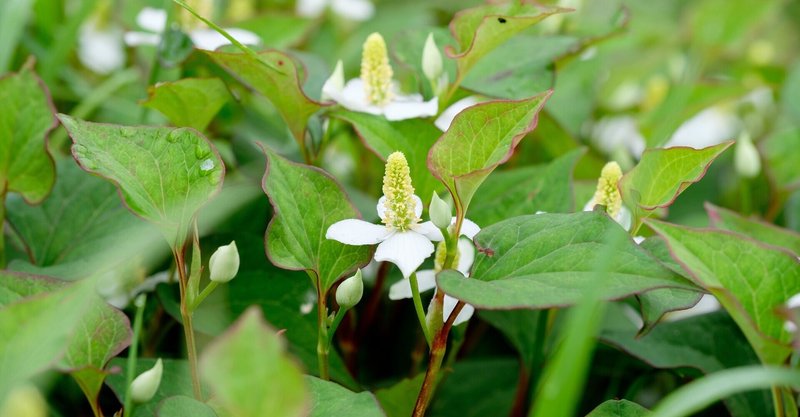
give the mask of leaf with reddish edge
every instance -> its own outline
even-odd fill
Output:
[[[44,84],[31,69],[24,68],[18,73],[13,73],[0,78],[0,144],[0,205],[4,195],[9,192],[17,192],[30,204],[38,204],[48,195],[55,181],[55,169],[54,162],[47,149],[46,142],[49,133],[56,128],[55,110],[49,92]],[[0,215],[0,226],[3,219]]]
[[[304,144],[306,127],[309,117],[326,105],[308,97],[302,89],[301,68],[292,57],[282,52],[275,50],[268,50],[258,53],[260,60],[248,54],[204,51],[213,61],[222,67],[242,83],[269,99],[281,115],[302,151],[306,152]],[[269,67],[265,62],[269,63],[278,70]]]
[[[175,81],[158,83],[148,89],[148,98],[141,102],[142,106],[155,109],[165,115],[175,127],[190,127],[201,131],[205,129],[230,96],[224,83],[219,78],[185,78]]]
[[[764,244],[740,234],[712,229],[695,229],[648,219],[644,222],[666,240],[672,256],[695,281],[715,296],[740,327],[763,363],[768,364],[782,364],[791,352],[788,345],[792,335],[784,328],[783,321],[773,310],[785,304],[790,297],[800,292],[800,260],[788,251]]]
[[[644,152],[641,159],[634,169],[624,175],[618,184],[625,204],[634,211],[635,218],[640,220],[653,214],[655,210],[670,206],[681,193],[692,184],[701,180],[712,162],[724,151],[734,143],[729,141],[702,149],[696,149],[689,147],[680,147],[649,149]]]
[[[460,79],[482,58],[498,46],[510,39],[518,33],[530,27],[551,15],[571,11],[571,9],[552,7],[545,7],[526,0],[518,1],[513,1],[503,4],[488,4],[467,9],[457,13],[450,23],[450,31],[460,47],[460,53],[449,45],[444,49],[448,56],[456,60]]]
[[[266,254],[273,264],[284,269],[310,271],[316,276],[319,294],[325,295],[330,287],[340,278],[369,262],[371,255],[371,247],[346,245],[326,238],[327,229],[338,221],[361,217],[339,184],[328,174],[316,167],[295,163],[284,158],[268,147],[261,146],[268,162],[262,185],[274,210],[274,214],[267,228],[265,239]]]
[[[792,230],[779,227],[774,224],[751,218],[747,218],[733,211],[706,202],[705,207],[712,225],[717,228],[731,231],[743,234],[768,244],[777,246],[791,251],[796,255],[800,256],[800,234]]]
[[[221,190],[225,167],[216,149],[210,141],[195,129],[141,126],[125,126],[87,122],[61,114],[60,119],[73,140],[72,153],[83,169],[107,179],[116,185],[126,205],[133,213],[154,224],[161,230],[171,247],[176,250],[183,245],[193,218],[204,204]]]
[[[495,168],[509,159],[520,140],[535,128],[538,118],[538,114],[553,91],[549,91],[526,99],[515,101],[498,100],[479,104],[468,108],[457,115],[450,127],[431,148],[428,155],[428,168],[436,177],[442,181],[452,194],[458,211],[465,214],[473,196],[480,185]]]

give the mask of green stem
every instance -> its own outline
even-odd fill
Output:
[[[327,317],[326,294],[324,294],[318,289],[318,334],[317,353],[318,359],[319,377],[324,380],[330,380],[328,359],[329,355],[329,338],[328,334]]]
[[[146,304],[146,294],[140,294],[134,302],[136,308],[133,325],[133,333],[127,359],[126,382],[126,394],[124,398],[123,411],[125,417],[131,417],[133,404],[130,394],[130,387],[132,382],[135,377],[138,352],[138,344],[141,332],[143,318],[144,308]]]
[[[185,245],[174,251],[174,255],[179,276],[179,281],[181,297],[181,306],[180,306],[189,363],[194,397],[199,401],[203,401],[201,387],[199,379],[196,348],[192,319],[192,313],[189,308],[187,297],[187,290],[188,279],[186,275],[185,258]]]
[[[329,350],[336,330],[340,324],[347,312],[347,309],[341,308],[337,311],[333,322],[328,329],[327,334],[327,348],[329,352]]]
[[[775,417],[785,417],[785,408],[781,391],[780,387],[774,386],[771,389],[775,411]]]
[[[205,298],[213,292],[217,287],[219,283],[215,281],[211,281],[197,297],[194,302],[190,307],[190,312],[194,312],[195,309],[203,302]]]
[[[411,288],[414,305],[418,320],[425,336],[426,341],[429,347],[432,343],[432,339],[430,334],[430,330],[427,324],[425,312],[422,303],[419,291],[416,273],[412,273],[409,277],[409,283]]]
[[[742,214],[747,215],[751,214],[752,210],[752,200],[750,182],[747,178],[742,178],[741,181],[740,194],[741,206],[741,210]]]
[[[6,265],[5,248],[5,237],[4,233],[5,215],[5,203],[7,190],[3,189],[0,193],[0,270],[5,269]]]

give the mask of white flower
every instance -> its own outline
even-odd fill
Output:
[[[585,205],[583,211],[592,211],[596,205],[600,204],[606,207],[606,211],[610,217],[618,223],[626,230],[630,230],[632,219],[631,211],[622,204],[622,199],[617,184],[622,177],[622,173],[621,169],[617,163],[612,161],[606,164],[602,169],[595,194]]]
[[[607,155],[612,155],[621,148],[624,149],[637,159],[640,158],[646,147],[645,139],[639,130],[636,120],[630,116],[613,116],[602,118],[592,126],[590,134],[591,141],[603,152]]]
[[[751,140],[750,136],[747,132],[743,132],[737,141],[734,151],[734,166],[738,174],[744,178],[755,178],[759,173],[761,169],[761,162],[758,150]]]
[[[720,304],[716,297],[710,294],[704,294],[696,305],[688,309],[668,313],[665,317],[665,320],[670,321],[676,321],[699,315],[711,313],[720,309]]]
[[[133,31],[125,33],[124,39],[126,44],[130,46],[149,45],[159,45],[162,34],[165,29],[167,17],[165,10],[146,7],[137,15],[137,24],[148,32]],[[229,40],[214,30],[209,28],[195,28],[188,31],[188,35],[197,48],[207,50],[214,50],[222,46],[230,44]],[[261,41],[259,37],[252,32],[246,30],[235,28],[226,28],[225,30],[234,38],[242,44],[253,45],[258,45]]]
[[[434,123],[439,130],[444,131],[448,130],[454,119],[460,112],[467,108],[479,103],[479,100],[477,96],[468,96],[454,103],[441,113]]]
[[[456,269],[468,278],[470,270],[474,261],[475,251],[472,239],[481,229],[473,222],[464,218],[461,234],[467,238],[460,238],[458,244],[457,265]],[[422,270],[417,272],[418,289],[420,293],[436,288],[438,293],[435,279],[436,273],[441,271],[446,253],[446,248],[444,244],[440,243],[437,251],[433,270]],[[389,292],[389,298],[393,300],[412,298],[412,292],[409,281],[404,279],[392,285]],[[447,321],[459,300],[445,294],[443,306],[443,320]],[[475,311],[473,306],[466,304],[454,321],[454,325],[458,325],[469,320]]]
[[[432,241],[442,240],[442,235],[438,228],[429,221],[420,223],[420,218],[423,207],[420,198],[413,194],[408,164],[402,152],[394,152],[387,159],[383,188],[384,196],[378,201],[377,212],[384,225],[377,225],[358,219],[346,219],[333,224],[327,229],[326,238],[350,245],[368,245],[379,244],[373,258],[377,261],[387,261],[396,264],[406,279],[435,251]]]
[[[322,15],[327,7],[330,6],[332,11],[337,15],[345,19],[353,21],[365,21],[370,19],[375,13],[375,7],[369,0],[296,0],[296,13],[300,16],[308,18],[316,18]]]
[[[123,32],[119,27],[108,22],[103,25],[97,17],[91,17],[82,24],[79,34],[78,58],[85,67],[98,74],[108,74],[123,67],[125,63],[125,53],[123,41]]]
[[[719,144],[726,140],[734,138],[741,127],[741,121],[731,112],[722,107],[717,107],[711,107],[702,111],[681,125],[672,136],[665,145],[665,147],[686,146],[698,149]]]
[[[393,72],[388,59],[388,54],[385,42],[381,35],[377,33],[370,34],[364,44],[361,67],[361,76],[344,83],[343,75],[337,63],[337,69],[325,83],[322,90],[322,96],[333,100],[349,110],[377,115],[384,115],[388,120],[393,121],[422,117],[436,116],[438,109],[438,98],[435,97],[426,102],[420,94],[404,95],[400,94],[398,85],[392,80]]]

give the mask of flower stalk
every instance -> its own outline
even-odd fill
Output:
[[[427,324],[426,316],[423,305],[422,305],[416,273],[412,273],[409,277],[409,283],[411,288],[413,301],[416,313],[426,341],[430,348],[432,345],[432,339],[429,328]]]

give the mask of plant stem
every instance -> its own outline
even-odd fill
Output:
[[[167,12],[166,16],[166,20],[155,52],[153,58],[148,78],[147,88],[155,84],[158,78],[161,66],[161,61],[160,57],[165,45],[166,32],[168,31],[173,20],[174,8],[173,8],[170,0],[164,0],[164,8]],[[147,107],[143,106],[139,116],[139,123],[145,123],[150,109]]]
[[[5,215],[5,203],[7,190],[3,189],[0,193],[0,270],[5,269],[6,265],[5,250],[5,237],[4,233]]]
[[[411,288],[414,305],[418,320],[425,336],[426,341],[429,347],[432,345],[432,340],[429,327],[427,326],[426,316],[419,292],[418,283],[416,273],[412,273],[409,277],[409,283]]]
[[[465,304],[459,300],[447,321],[434,338],[431,348],[428,367],[420,392],[418,396],[412,416],[415,417],[423,417],[432,397],[436,384],[441,366],[446,350],[448,335],[455,319],[463,308]],[[443,293],[439,292],[436,297],[438,298],[440,294],[443,299]]]
[[[348,310],[340,307],[336,314],[333,322],[328,329],[327,342],[327,346],[328,352],[332,343],[333,338],[338,327],[345,316]]]
[[[124,417],[130,417],[132,414],[132,400],[130,396],[130,386],[135,376],[136,370],[136,366],[138,359],[138,344],[141,332],[143,318],[144,308],[146,304],[146,294],[142,294],[133,302],[136,308],[133,325],[133,333],[127,359],[126,380],[126,393],[124,398],[123,409]]]
[[[217,287],[219,283],[215,281],[211,281],[203,290],[197,297],[193,304],[190,307],[190,312],[193,313],[196,308],[203,302],[205,298],[213,292]]]
[[[330,380],[328,359],[329,351],[327,317],[326,294],[323,294],[318,288],[318,334],[317,353],[318,359],[319,377],[324,380]]]
[[[772,392],[773,402],[775,410],[775,417],[785,417],[785,408],[781,391],[780,387],[773,386],[771,390]]]
[[[192,313],[187,303],[187,295],[186,290],[188,282],[185,265],[185,244],[177,250],[173,252],[175,257],[177,270],[179,275],[181,312],[189,362],[194,396],[198,401],[203,401],[197,366],[197,357],[195,341],[192,320]]]

